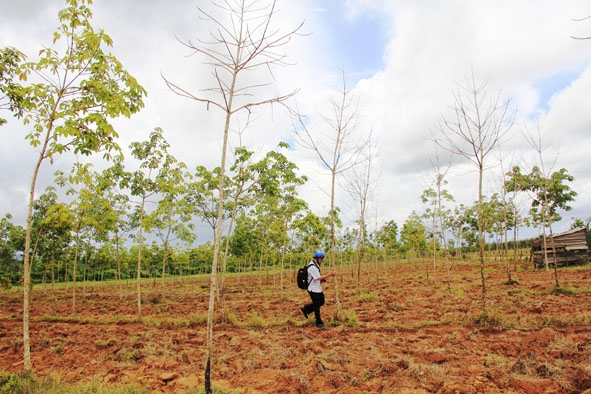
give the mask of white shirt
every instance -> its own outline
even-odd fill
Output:
[[[322,293],[322,285],[319,279],[321,275],[318,265],[315,261],[311,261],[308,265],[308,280],[310,283],[307,290],[311,292],[318,293]]]

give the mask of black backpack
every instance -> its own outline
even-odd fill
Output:
[[[299,268],[298,272],[297,273],[297,280],[298,288],[305,290],[307,290],[310,283],[308,280],[308,267],[309,267],[311,263],[306,263],[303,267]]]

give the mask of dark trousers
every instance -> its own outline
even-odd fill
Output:
[[[313,303],[309,304],[306,304],[303,309],[306,314],[310,314],[314,311],[316,322],[316,324],[323,324],[320,313],[320,308],[325,304],[325,298],[323,293],[318,293],[307,291]]]

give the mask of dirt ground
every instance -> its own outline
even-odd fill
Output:
[[[486,272],[488,324],[478,321],[483,310],[480,272],[477,263],[455,263],[449,288],[443,262],[439,262],[434,277],[432,262],[364,264],[359,288],[355,267],[343,267],[336,283],[332,279],[325,283],[326,304],[322,309],[326,329],[316,329],[312,317],[306,320],[298,308],[308,301],[308,294],[295,286],[294,271],[284,273],[282,293],[280,275],[239,275],[226,278],[224,316],[217,303],[212,376],[214,391],[228,393],[582,393],[591,388],[591,265],[560,269],[558,274],[562,292],[556,293],[554,272],[521,266],[511,276],[518,284],[508,285],[505,265],[489,262]],[[207,277],[149,282],[142,284],[142,322],[138,322],[135,282],[122,285],[78,284],[76,288],[76,314],[72,309],[72,288],[53,290],[38,286],[32,291],[31,348],[33,368],[38,376],[55,375],[63,382],[97,381],[107,384],[140,384],[153,393],[191,393],[203,387],[206,346],[206,320],[210,286]],[[0,370],[16,372],[23,370],[22,293],[14,289],[0,292]],[[339,322],[333,320],[338,310]]]

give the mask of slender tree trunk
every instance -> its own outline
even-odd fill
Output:
[[[32,365],[30,351],[30,329],[29,325],[30,313],[30,293],[32,285],[31,286],[30,257],[32,222],[34,199],[35,185],[42,159],[41,156],[36,165],[31,183],[29,194],[29,205],[27,219],[27,229],[25,239],[23,270],[23,339],[24,361],[24,371],[32,371]]]
[[[79,248],[79,234],[81,225],[82,224],[78,223],[78,227],[76,233],[74,254],[72,272],[72,314],[76,316],[76,294],[77,272],[77,264]]]
[[[211,381],[211,364],[214,350],[213,343],[214,305],[216,292],[218,263],[221,257],[221,242],[223,221],[224,201],[225,173],[228,140],[232,110],[233,98],[237,75],[235,71],[232,80],[225,120],[220,169],[220,179],[218,187],[218,194],[217,219],[215,230],[214,243],[214,253],[210,283],[210,290],[207,319],[207,345],[204,388],[205,388],[205,394],[212,394]],[[237,52],[241,50],[241,46],[237,46]],[[239,53],[236,58],[240,58]]]
[[[142,313],[141,290],[141,264],[142,260],[143,238],[143,222],[145,203],[145,196],[142,198],[141,211],[139,219],[138,240],[137,268],[136,290],[137,294],[137,305],[138,321],[142,321]]]
[[[168,251],[168,239],[166,239],[164,243],[163,254],[163,260],[161,284],[164,289],[165,286],[165,276],[167,259]]]
[[[486,317],[488,314],[486,302],[486,287],[485,268],[485,264],[484,247],[485,249],[483,222],[484,218],[483,207],[482,191],[483,187],[483,168],[481,163],[479,170],[479,182],[478,186],[479,196],[478,219],[479,247],[480,273],[481,278],[482,300],[483,315]]]
[[[119,299],[123,298],[122,284],[121,275],[120,251],[119,246],[119,237],[118,232],[116,232],[115,239],[116,244],[115,248],[116,256],[116,272],[118,284],[119,295]]]

